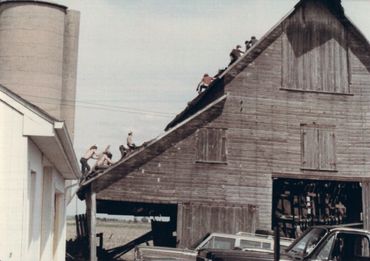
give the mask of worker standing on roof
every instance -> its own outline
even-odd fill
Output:
[[[246,46],[246,50],[250,49],[254,44],[258,41],[255,36],[252,36],[250,41],[247,41],[245,42]]]
[[[242,53],[243,54],[245,53],[239,49],[241,49],[241,46],[239,45],[237,45],[236,48],[235,48],[230,52],[230,56],[231,62],[230,60],[229,67],[232,64],[241,57]]]
[[[214,79],[213,77],[210,77],[206,72],[203,76],[202,80],[200,82],[197,87],[196,91],[199,93],[203,92],[202,91],[207,89]]]
[[[88,161],[90,158],[97,159],[97,147],[98,146],[94,145],[90,147],[88,151],[86,151],[85,155],[80,159],[81,167],[81,171],[83,175],[84,175],[90,171],[90,166],[88,165]]]
[[[127,139],[127,145],[129,148],[130,149],[135,149],[136,147],[136,146],[133,142],[133,132],[131,131],[129,131]]]

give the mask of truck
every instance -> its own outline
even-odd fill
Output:
[[[156,260],[175,261],[195,261],[199,250],[207,248],[208,249],[232,249],[253,250],[257,251],[260,250],[273,252],[274,244],[273,237],[270,235],[264,235],[240,232],[236,234],[214,233],[209,233],[196,242],[193,246],[188,249],[164,247],[148,246],[139,246],[135,248],[134,257],[134,261],[152,261]],[[280,245],[282,248],[286,248],[294,241],[290,239],[280,239]]]
[[[292,243],[280,256],[280,261],[291,261],[295,260],[306,261],[370,261],[370,231],[367,230],[341,227],[318,226],[310,228]],[[198,252],[197,261],[271,261],[275,260],[273,252],[265,251],[255,251],[251,250],[243,251],[235,251],[215,249],[203,249]]]

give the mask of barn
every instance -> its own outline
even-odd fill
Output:
[[[163,135],[149,142],[104,172],[82,183],[78,193],[81,199],[86,199],[91,232],[91,240],[95,240],[94,225],[95,213],[148,216],[168,216],[170,221],[160,229],[168,232],[167,245],[190,246],[205,232],[214,231],[231,233],[261,229],[269,229],[278,224],[286,236],[294,236],[298,226],[302,229],[315,224],[334,224],[363,223],[364,228],[369,228],[370,106],[370,45],[366,38],[346,16],[339,0],[300,0],[293,9],[241,57],[217,77],[210,87],[188,104],[186,108],[169,123]]]

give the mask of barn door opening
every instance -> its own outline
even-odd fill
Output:
[[[97,200],[97,213],[101,214],[116,215],[123,217],[124,216],[134,216],[136,221],[145,219],[151,221],[150,228],[151,230],[142,235],[137,238],[133,238],[131,242],[127,243],[128,248],[144,242],[152,241],[154,246],[176,247],[176,236],[177,214],[177,204],[171,204],[150,203],[138,202],[117,201],[105,200]]]
[[[361,184],[357,182],[329,181],[323,181],[296,179],[277,178],[273,180],[273,190],[272,223],[274,227],[277,223],[286,237],[296,237],[303,231],[309,227],[315,225],[330,225],[353,224],[361,226],[362,220],[362,191]]]

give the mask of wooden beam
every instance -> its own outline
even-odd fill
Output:
[[[177,222],[176,235],[177,239],[176,239],[178,243],[177,242],[177,247],[182,246],[183,246],[182,242],[182,238],[183,222],[183,203],[179,203],[177,209]]]
[[[96,194],[93,188],[92,183],[89,187],[88,191],[86,194],[86,211],[88,226],[89,248],[89,261],[97,261],[96,243]]]
[[[369,230],[370,228],[370,203],[370,182],[362,182],[362,204],[363,212],[362,210],[363,220],[363,228]]]

